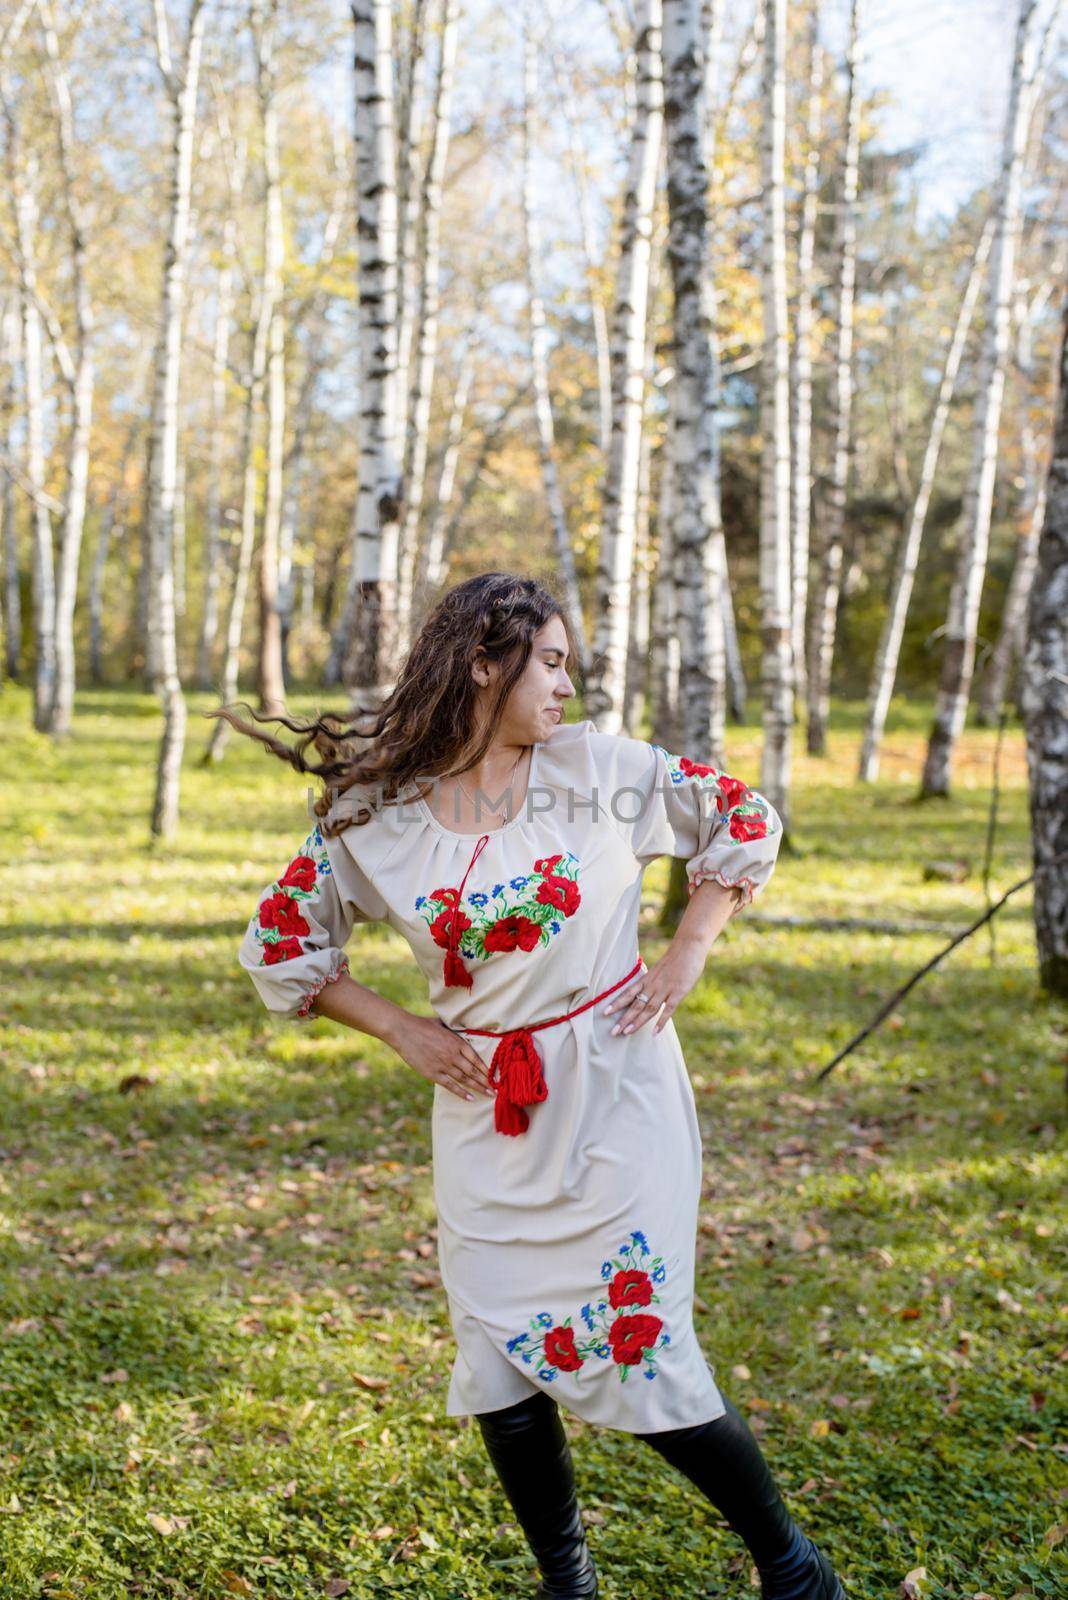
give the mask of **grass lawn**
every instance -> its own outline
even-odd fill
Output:
[[[257,896],[309,831],[303,781],[247,741],[234,739],[219,770],[198,768],[210,698],[192,698],[179,837],[153,850],[147,832],[160,716],[151,696],[86,690],[71,739],[57,745],[32,731],[28,692],[0,690],[8,779],[0,795],[3,855],[0,1404],[0,1597],[412,1596],[422,1600],[500,1600],[532,1594],[534,1567],[471,1422],[443,1415],[453,1344],[436,1265],[427,1084],[383,1046],[323,1019],[300,1025],[270,1019],[235,956]],[[851,1600],[912,1592],[931,1600],[1068,1593],[1064,1090],[1068,1013],[1039,992],[1027,890],[998,917],[994,957],[985,930],[953,955],[822,1085],[812,1075],[946,935],[820,931],[735,920],[676,1020],[694,1082],[705,1145],[705,1186],[698,1246],[698,1334],[724,1388],[749,1415],[795,1513],[834,1558]],[[994,735],[968,733],[951,802],[913,803],[928,709],[896,706],[879,785],[854,787],[860,711],[837,707],[827,760],[796,756],[795,845],[754,912],[968,923],[976,914]],[[756,1596],[749,1559],[709,1505],[639,1440],[565,1416],[606,1600]],[[355,974],[416,1011],[429,1006],[406,946],[388,928],[357,928],[348,950]],[[1029,872],[1022,736],[1007,733],[993,884],[996,893]],[[757,781],[758,729],[731,730],[730,770]],[[654,923],[669,864],[647,871],[647,960],[663,948]],[[972,863],[963,883],[923,882],[923,863],[955,856]]]

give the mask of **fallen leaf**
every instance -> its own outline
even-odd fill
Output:
[[[101,1374],[99,1380],[103,1384],[123,1384],[128,1382],[129,1375],[126,1369],[119,1368],[109,1373]]]
[[[901,1582],[901,1593],[908,1600],[922,1600],[927,1581],[927,1568],[920,1566],[910,1571]]]
[[[1052,1548],[1058,1547],[1068,1535],[1068,1524],[1060,1523],[1049,1527],[1043,1537],[1043,1543]]]
[[[248,1580],[231,1570],[227,1569],[222,1572],[221,1577],[225,1588],[231,1593],[243,1596],[251,1596],[254,1592]]]
[[[331,1597],[343,1596],[351,1587],[349,1580],[342,1578],[335,1578],[328,1581],[324,1587],[324,1594]]]

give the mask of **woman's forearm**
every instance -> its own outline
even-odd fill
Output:
[[[334,981],[325,985],[312,1001],[309,1010],[377,1038],[395,1048],[409,1013],[374,990],[356,981],[346,972]]]
[[[726,888],[714,879],[708,878],[700,882],[690,897],[674,935],[673,942],[697,946],[705,955],[727,922],[740,907],[744,897],[744,891],[738,888]]]

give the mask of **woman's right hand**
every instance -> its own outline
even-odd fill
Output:
[[[494,1098],[494,1090],[489,1086],[486,1066],[472,1047],[437,1018],[429,1018],[408,1014],[396,1038],[390,1042],[402,1059],[420,1075],[465,1100],[472,1100],[477,1092]]]

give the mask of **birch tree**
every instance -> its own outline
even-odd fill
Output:
[[[974,256],[947,353],[933,409],[918,484],[893,580],[891,593],[873,669],[858,771],[859,782],[874,782],[878,775],[880,750],[898,668],[901,646],[915,579],[926,521],[959,371],[989,255],[994,229],[992,218],[985,223]]]
[[[807,743],[810,754],[822,755],[825,751],[838,606],[840,595],[847,502],[852,451],[853,347],[858,185],[860,141],[860,101],[858,81],[858,37],[862,0],[851,0],[846,66],[845,142],[839,206],[839,230],[836,281],[836,332],[832,387],[833,453],[817,593],[812,610],[809,679]]]
[[[258,426],[264,403],[275,300],[270,238],[274,224],[269,203],[269,180],[265,180],[263,212],[263,271],[258,287],[244,403],[241,444],[242,478],[240,533],[229,606],[220,679],[221,700],[227,704],[236,698],[245,613],[255,550],[258,473]],[[218,762],[225,751],[231,725],[222,717],[215,719],[204,759],[205,763]]]
[[[220,138],[219,147],[225,169],[227,200],[220,243],[220,262],[217,276],[211,366],[210,408],[210,430],[201,624],[198,639],[195,680],[200,689],[210,688],[213,676],[212,667],[218,633],[222,543],[222,490],[225,442],[225,419],[238,252],[237,212],[244,185],[247,149],[244,139],[235,139],[221,90],[214,95]]]
[[[537,55],[529,6],[525,15],[524,43],[521,195],[533,400],[542,478],[561,588],[575,637],[576,665],[581,676],[586,673],[588,653],[574,554],[560,485],[548,369],[548,334],[544,306],[536,278],[541,255],[540,231],[534,208],[532,157],[534,104],[537,94]]]
[[[972,458],[965,493],[959,557],[948,608],[940,682],[921,782],[923,796],[949,794],[953,754],[965,722],[975,660],[980,602],[986,569],[997,467],[998,443],[1011,330],[1011,313],[1021,215],[1025,154],[1037,65],[1036,37],[1038,13],[1037,0],[1020,0],[996,207],[996,230],[992,251],[986,326],[979,369]]]
[[[354,544],[344,605],[327,667],[327,682],[343,676],[351,694],[365,703],[378,698],[397,665],[397,590],[398,586],[400,463],[396,433],[397,401],[397,205],[391,10],[389,0],[353,0],[355,59],[355,137],[358,179],[360,408],[359,413],[359,481],[355,513]]]
[[[686,749],[696,758],[722,762],[725,711],[721,564],[716,539],[722,533],[717,426],[718,378],[714,336],[714,296],[708,265],[708,175],[705,159],[705,98],[704,33],[700,0],[665,0],[663,15],[664,78],[669,226],[668,249],[674,296],[675,411],[672,444],[672,524],[676,589],[676,625],[679,637],[679,732]]]
[[[168,22],[163,0],[154,0],[157,58],[169,114],[169,207],[164,255],[159,334],[152,403],[152,468],[149,499],[151,574],[158,645],[157,688],[162,700],[164,723],[159,750],[151,829],[153,837],[169,837],[177,826],[180,791],[180,775],[186,723],[186,707],[179,674],[174,605],[173,543],[178,464],[178,403],[181,363],[181,343],[194,137],[200,64],[206,15],[203,0],[190,0],[187,28],[180,63],[172,62]]]
[[[436,492],[428,521],[422,566],[423,581],[415,590],[416,601],[421,606],[440,586],[444,577],[444,548],[446,523],[452,499],[474,369],[472,346],[469,341],[463,348],[457,380],[453,392]]]
[[[1068,998],[1068,296],[1064,299],[1059,388],[1043,526],[1038,549],[1036,580],[1031,591],[1023,667],[1022,701],[1028,761],[1033,860],[1035,869],[1034,914],[1041,981],[1049,993]]]
[[[663,115],[661,0],[641,0],[635,15],[636,101],[623,202],[616,286],[611,329],[611,442],[605,475],[592,662],[585,693],[585,710],[603,732],[619,733],[624,721],[627,658],[647,365],[647,333],[654,202],[660,161]]]
[[[257,97],[259,104],[263,143],[264,191],[264,260],[261,317],[268,321],[266,388],[267,451],[266,477],[259,560],[259,619],[258,684],[261,712],[269,715],[283,712],[285,692],[282,669],[281,628],[278,604],[278,552],[282,506],[286,411],[285,362],[285,323],[282,293],[284,246],[276,81],[277,0],[251,0],[250,21],[255,52]]]
[[[411,636],[414,581],[427,464],[433,387],[437,357],[440,299],[440,238],[443,188],[448,156],[459,10],[458,0],[444,0],[431,126],[430,148],[424,171],[419,256],[419,303],[416,319],[415,364],[401,481],[404,512],[400,542],[400,582],[398,602],[398,628],[402,650],[406,650]]]
[[[815,240],[819,206],[820,148],[823,108],[823,53],[820,43],[820,16],[818,0],[810,0],[808,35],[808,73],[803,190],[797,252],[794,339],[791,355],[791,457],[792,631],[795,692],[803,698],[807,693],[806,625],[808,602],[812,488],[812,384],[816,286],[815,281]]]
[[[792,669],[789,384],[787,320],[785,202],[784,196],[786,0],[766,0],[762,141],[764,235],[763,264],[764,348],[761,391],[762,464],[761,475],[760,562],[763,645],[763,740],[761,786],[787,827],[791,768],[791,737],[794,714]]]
[[[603,458],[607,464],[611,445],[612,407],[612,376],[608,317],[598,280],[600,263],[595,244],[589,184],[584,153],[580,146],[578,134],[581,118],[572,80],[568,74],[560,50],[551,51],[551,60],[567,145],[568,162],[574,182],[580,240],[590,300],[591,321],[596,356],[598,388],[598,437]]]
[[[1038,545],[1044,521],[1048,473],[1032,408],[1032,396],[1025,392],[1020,435],[1023,480],[1019,506],[1016,550],[996,642],[983,676],[978,700],[977,721],[986,726],[998,724],[1013,663],[1022,653],[1031,586],[1036,568]],[[1033,375],[1033,332],[1035,319],[1048,301],[1051,284],[1043,285],[1023,314],[1017,340],[1016,369],[1028,386]],[[1056,411],[1060,351],[1058,346],[1051,386]]]
[[[66,64],[61,54],[49,3],[38,0],[38,13],[47,64],[48,81],[54,108],[63,206],[69,239],[74,326],[74,350],[62,362],[71,393],[71,419],[67,445],[67,469],[56,593],[56,677],[49,726],[54,735],[70,732],[75,688],[74,620],[79,562],[85,519],[89,466],[89,451],[94,385],[93,337],[94,313],[88,284],[87,249],[88,217],[79,195],[75,161],[77,147],[72,98]]]
[[[4,665],[8,677],[15,681],[19,677],[22,643],[22,618],[19,576],[18,539],[15,517],[15,425],[17,373],[21,358],[21,322],[18,296],[12,294],[5,300],[0,325],[0,342],[6,374],[0,396],[0,518],[2,526]]]
[[[55,569],[51,518],[45,490],[45,439],[43,349],[37,285],[38,165],[34,153],[24,152],[16,113],[5,86],[4,93],[9,178],[15,216],[15,264],[19,280],[25,416],[25,466],[32,532],[32,585],[35,652],[33,721],[37,731],[50,731],[56,675],[55,612]]]

